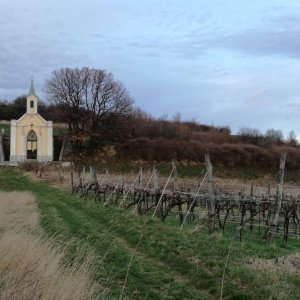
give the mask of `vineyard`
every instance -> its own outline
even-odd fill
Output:
[[[300,195],[297,191],[283,190],[284,178],[284,171],[286,154],[282,155],[278,172],[276,188],[269,186],[256,192],[252,181],[247,193],[244,188],[231,190],[226,187],[218,185],[213,178],[213,168],[208,153],[205,157],[205,171],[196,184],[188,183],[181,184],[175,161],[172,161],[172,167],[169,177],[161,184],[156,167],[144,175],[142,167],[130,183],[121,176],[117,179],[107,171],[103,174],[97,174],[95,167],[77,166],[72,165],[70,172],[71,193],[77,195],[78,198],[87,199],[98,202],[105,206],[114,205],[133,214],[148,215],[153,219],[157,218],[164,222],[167,218],[176,216],[179,221],[179,228],[183,229],[186,224],[197,224],[197,222],[207,222],[209,232],[214,232],[218,226],[224,232],[228,223],[236,226],[240,241],[244,238],[243,233],[247,230],[255,232],[271,246],[274,235],[280,236],[286,245],[289,236],[296,237],[300,235],[299,228],[300,223],[298,214],[300,209]],[[60,168],[56,166],[57,173],[61,182],[65,179],[61,172]],[[38,171],[41,177],[43,176],[43,166]]]
[[[149,170],[140,168],[138,172],[124,175],[114,174],[108,171],[85,166],[60,164],[39,165],[34,169],[20,172],[4,167],[0,170],[0,186],[3,191],[28,191],[35,196],[41,214],[40,223],[48,237],[55,237],[57,245],[72,245],[67,256],[72,260],[75,249],[88,249],[95,253],[91,273],[94,279],[101,286],[99,294],[105,293],[104,299],[263,299],[270,297],[274,299],[298,299],[299,292],[299,248],[297,210],[298,203],[297,196],[299,190],[297,185],[286,183],[283,190],[283,160],[277,176],[277,185],[273,178],[270,186],[264,181],[249,182],[237,180],[224,180],[213,176],[214,170],[207,155],[202,173],[196,178],[183,178],[178,171],[180,167],[174,160],[170,166],[170,173],[164,178],[158,166]],[[270,230],[273,234],[272,247],[268,247]],[[280,206],[277,225],[274,220],[279,202]],[[285,224],[285,215],[288,211],[289,224]],[[295,215],[291,216],[293,208]],[[284,239],[289,238],[288,243]]]

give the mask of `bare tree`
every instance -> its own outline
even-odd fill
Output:
[[[262,134],[258,129],[254,128],[246,127],[244,126],[239,129],[238,134],[241,138],[243,142],[250,143],[257,145],[258,145],[262,138]]]
[[[69,124],[70,128],[76,131],[85,131],[94,133],[101,129],[102,122],[108,122],[112,117],[114,120],[120,115],[124,116],[125,114],[129,113],[132,108],[133,101],[130,97],[128,92],[121,82],[115,80],[112,74],[100,69],[92,69],[85,67],[80,69],[62,68],[53,72],[51,79],[46,81],[46,89],[49,99],[62,107],[65,112],[66,120]]]
[[[278,144],[282,144],[284,140],[284,136],[281,130],[279,128],[278,130],[272,129],[268,129],[265,134],[265,138],[271,142],[274,143]]]
[[[288,134],[287,140],[286,142],[292,146],[297,146],[298,144],[297,138],[296,134],[294,130],[291,130]]]

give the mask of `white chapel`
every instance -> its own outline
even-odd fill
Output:
[[[40,162],[53,161],[53,121],[46,121],[43,117],[38,114],[38,99],[35,93],[34,85],[32,79],[31,85],[27,99],[27,111],[22,117],[17,120],[11,120],[10,147],[10,161],[15,162],[23,162],[27,160],[35,160]]]

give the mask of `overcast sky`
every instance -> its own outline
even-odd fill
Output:
[[[45,80],[50,78],[53,70],[63,67],[90,67],[104,69],[113,73],[114,77],[125,84],[137,106],[156,117],[167,115],[170,119],[179,111],[184,120],[194,119],[203,124],[211,124],[219,126],[230,126],[234,133],[242,126],[258,128],[263,132],[268,128],[281,129],[286,135],[292,128],[300,138],[300,0],[253,0],[249,1],[227,0],[82,0],[0,0],[0,99],[10,100],[28,92],[32,74],[34,78],[36,92],[41,99],[45,99],[44,88]]]

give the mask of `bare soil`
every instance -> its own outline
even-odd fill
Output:
[[[257,269],[268,272],[281,273],[285,273],[289,275],[300,275],[300,254],[291,254],[293,255],[283,256],[278,258],[272,259],[261,259],[257,258],[250,261],[249,263],[249,267],[255,269]]]

